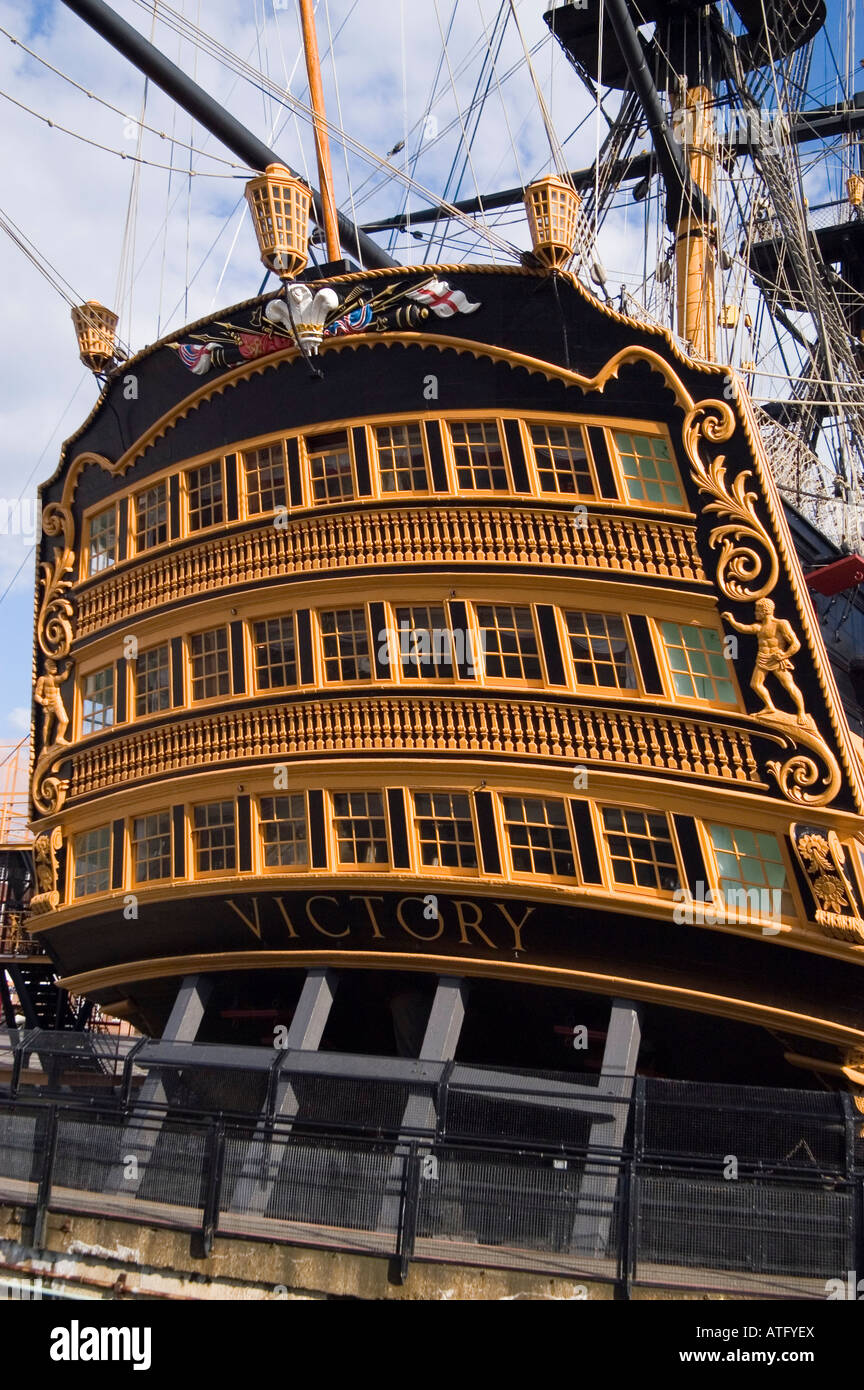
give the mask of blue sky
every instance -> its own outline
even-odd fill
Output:
[[[189,150],[156,134],[142,134],[141,154],[155,163],[172,164],[174,170],[142,167],[135,199],[132,162],[116,152],[137,152],[137,126],[144,90],[143,78],[57,0],[0,0],[0,25],[86,88],[121,109],[115,114],[34,61],[0,33],[0,90],[55,122],[55,128],[3,100],[1,206],[82,298],[96,298],[121,310],[121,336],[136,349],[190,320],[255,293],[263,277],[248,222],[241,219],[244,172],[194,154],[195,177],[188,177]],[[424,127],[452,0],[318,0],[318,25],[329,117],[380,156],[405,138],[405,150],[393,159],[403,168],[416,152],[415,177],[429,189],[441,190],[460,145],[455,96],[466,107],[477,79],[484,34],[492,31],[499,0],[459,0],[430,129]],[[61,442],[77,428],[97,398],[96,384],[77,359],[68,305],[5,236],[0,239],[0,282],[8,287],[2,341],[2,434],[0,438],[0,499],[30,498],[56,465]],[[549,168],[548,145],[529,76],[524,68],[498,92],[494,83],[461,185],[451,198],[524,182]],[[172,0],[228,47],[303,98],[306,88],[298,55],[295,0]],[[0,664],[0,743],[18,740],[30,720],[34,554],[31,539],[0,533],[0,614],[5,659]],[[284,159],[316,181],[310,131],[276,102],[157,23],[153,39],[266,142],[273,137]],[[543,0],[523,0],[516,6],[529,47],[545,38],[535,67],[562,142],[590,111],[590,100],[542,22]],[[353,154],[347,157],[361,221],[401,207],[403,189]],[[615,289],[641,260],[641,227],[626,210],[604,233],[601,251]],[[144,122],[208,153],[233,158],[151,87]],[[825,101],[838,94],[828,45],[818,43],[810,80]],[[594,156],[596,135],[593,117],[565,145],[569,167],[587,166]],[[510,23],[496,67],[499,80],[522,55],[521,41]],[[152,18],[137,0],[115,0],[114,8],[149,37]],[[339,202],[350,207],[345,155],[337,144],[332,151]],[[393,248],[402,260],[424,259],[425,245],[402,237]],[[830,24],[836,49],[845,0],[829,0]],[[527,236],[517,217],[501,234],[523,246]],[[464,244],[434,253],[437,259],[463,259]],[[88,137],[89,145],[56,129],[57,123]],[[135,274],[119,283],[122,264],[135,266]],[[864,22],[859,22],[858,47],[864,53]],[[426,203],[422,193],[412,193],[412,207]],[[329,46],[333,35],[338,87]]]

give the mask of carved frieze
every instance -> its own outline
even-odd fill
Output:
[[[846,858],[846,853],[834,829],[798,823],[791,827],[791,836],[797,857],[808,883],[814,905],[813,918],[825,934],[864,948],[864,923],[861,903]]]

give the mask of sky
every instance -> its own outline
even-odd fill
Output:
[[[0,0],[0,207],[80,300],[95,298],[121,312],[120,337],[135,351],[189,322],[258,293],[263,276],[242,195],[249,171],[151,84],[146,92],[143,76],[58,0]],[[524,183],[554,167],[534,84],[524,61],[523,39],[533,56],[534,71],[570,169],[588,166],[596,153],[599,126],[592,100],[542,22],[543,0],[519,0],[504,35],[480,121],[466,160],[464,136],[470,128],[469,107],[501,5],[491,0],[318,0],[316,13],[328,118],[380,158],[404,141],[391,163],[424,186],[407,194],[414,209],[449,187],[450,199]],[[34,570],[33,503],[37,484],[54,472],[62,442],[79,427],[98,397],[98,384],[78,360],[68,303],[6,235],[0,235],[0,282],[6,289],[5,330],[0,338],[0,527],[0,622],[4,658],[0,664],[0,744],[17,742],[29,726]],[[191,75],[288,163],[317,184],[310,127],[283,103],[183,39],[140,0],[113,0],[113,8]],[[299,100],[307,96],[298,36],[296,0],[173,0],[173,7]],[[339,205],[363,222],[403,209],[407,189],[398,178],[334,141],[332,152]],[[605,229],[601,250],[614,292],[642,258],[642,217],[624,207]],[[442,247],[401,234],[388,248],[401,262],[489,260],[489,248],[461,229]],[[519,248],[529,243],[519,208],[497,232]],[[79,84],[82,92],[23,51],[23,44]],[[835,29],[847,0],[828,0]]]

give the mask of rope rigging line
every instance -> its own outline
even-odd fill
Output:
[[[13,45],[19,47],[43,66],[92,100],[122,117],[125,122],[132,123],[135,119],[121,109],[84,86],[45,59],[0,25],[0,33],[9,39]],[[197,146],[189,146],[197,154],[241,172],[246,170],[247,166],[218,155],[206,152]],[[152,126],[142,123],[144,129],[162,139],[186,148],[185,143]],[[153,167],[169,167],[159,165]]]
[[[55,268],[49,258],[41,253],[37,247],[0,207],[0,227],[55,290],[71,308],[81,305],[84,300]],[[128,345],[118,337],[117,341],[122,350],[129,355]]]
[[[0,96],[22,110],[38,119],[51,128],[74,138],[90,146],[132,162],[136,162],[157,169],[188,173],[187,169],[144,158],[102,143],[66,127],[49,117],[25,104],[1,89]],[[210,178],[235,179],[239,177],[247,177],[249,173],[241,175],[198,170],[193,171],[197,177]],[[233,165],[238,169],[243,166]]]
[[[317,118],[311,107],[288,92],[283,92],[265,77],[218,42],[166,5],[160,5],[159,18],[177,28],[176,20],[182,21],[183,31],[195,33],[206,52],[257,86],[262,84],[273,91],[283,103],[294,108],[305,121],[314,127]],[[430,202],[442,202],[428,188],[381,156],[327,118],[322,121],[332,139],[346,146],[390,179],[394,178]],[[516,247],[498,238],[449,204],[443,203],[452,214],[486,239],[492,248],[504,252],[509,258],[521,259],[521,251]],[[136,4],[152,13],[152,7],[147,0],[135,0]]]

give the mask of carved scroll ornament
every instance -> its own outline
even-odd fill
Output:
[[[741,624],[726,612],[722,617],[738,631],[756,636],[758,649],[749,685],[764,703],[756,718],[774,727],[791,747],[802,742],[816,757],[798,752],[784,762],[771,761],[766,765],[786,799],[803,805],[822,806],[832,801],[843,783],[838,763],[804,705],[803,697],[792,673],[792,657],[801,649],[801,642],[790,622],[774,617],[774,602],[768,597],[779,580],[779,563],[776,545],[757,512],[758,494],[747,487],[753,472],[745,467],[731,481],[727,476],[725,454],[719,454],[707,463],[702,453],[703,443],[720,444],[731,439],[737,419],[726,401],[706,400],[688,410],[683,427],[683,443],[692,466],[691,475],[699,491],[710,498],[704,510],[722,519],[709,534],[709,545],[719,549],[716,578],[722,593],[732,601],[754,603],[754,622]],[[795,715],[776,708],[766,685],[769,677],[784,688],[795,707]]]

